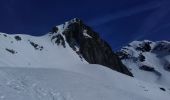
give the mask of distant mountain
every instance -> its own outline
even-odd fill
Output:
[[[143,40],[145,41],[134,41],[129,44],[121,49],[120,52],[117,53],[122,61],[131,71],[133,73],[134,77],[144,80],[144,81],[148,81],[153,83],[157,83],[163,85],[170,86],[170,76],[169,78],[170,72],[170,42],[168,41],[159,41],[155,42],[147,40]]]

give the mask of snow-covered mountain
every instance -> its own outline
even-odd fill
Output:
[[[133,75],[128,70],[121,62],[116,54],[114,54],[111,48],[104,40],[100,38],[98,34],[91,29],[91,28],[87,26],[79,19],[75,18],[63,24],[53,27],[51,31],[45,35],[41,36],[38,37],[20,34],[10,35],[4,33],[0,33],[0,52],[2,57],[0,59],[0,66],[34,66],[45,65],[43,66],[55,67],[57,63],[58,64],[60,65],[71,64],[84,64],[82,63],[100,64],[106,66],[112,69],[131,76]]]
[[[114,53],[109,45],[95,32],[91,28],[86,25],[80,20],[75,18],[63,24],[53,27],[51,31],[45,35],[41,36],[33,36],[22,34],[16,34],[12,35],[4,33],[0,33],[0,96],[0,100],[114,100],[112,99],[121,100],[168,100],[170,97],[170,91],[168,83],[164,84],[151,83],[140,80],[135,76],[137,75],[132,69],[132,74],[128,69],[121,61],[118,56]],[[157,74],[161,74],[156,69]],[[131,77],[133,72],[135,77]],[[167,65],[166,72],[168,69]]]
[[[134,41],[128,45],[122,48],[120,52],[118,52],[119,57],[120,57],[125,65],[130,69],[134,76],[135,77],[141,79],[145,81],[159,84],[163,85],[170,86],[170,76],[169,78],[170,72],[170,42],[166,41],[160,41],[154,42],[147,40],[143,40],[145,41]]]

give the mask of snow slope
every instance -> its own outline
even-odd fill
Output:
[[[125,65],[131,69],[131,71],[135,77],[147,82],[161,84],[161,85],[170,86],[170,79],[169,75],[170,75],[169,69],[170,63],[170,42],[166,41],[160,41],[154,42],[147,40],[143,40],[145,41],[134,41],[127,46],[123,47],[121,51],[123,53],[123,57],[121,54],[120,57]],[[153,69],[149,70],[151,71],[146,70],[146,67],[144,71],[142,68],[144,66],[146,66]]]
[[[2,100],[114,100],[112,99],[121,100],[167,100],[170,96],[168,88],[166,92],[159,89],[161,86],[146,83],[125,75],[119,73],[98,65],[81,64],[83,65],[68,66],[73,67],[72,72],[70,69],[69,71],[62,68],[25,68],[9,68],[5,67],[0,69],[0,91],[0,98]]]
[[[0,33],[0,66],[9,66],[11,67],[16,66],[20,67],[25,66],[34,66],[39,67],[39,65],[42,65],[50,67],[54,67],[54,65],[58,64],[60,65],[67,64],[71,65],[74,64],[87,63],[84,59],[79,57],[68,45],[66,41],[66,45],[65,49],[62,45],[58,45],[54,43],[51,39],[50,33],[43,36],[38,37],[26,35],[17,34],[13,35],[9,35],[4,33]],[[17,41],[15,38],[15,36],[19,36],[22,40]],[[33,43],[38,45],[37,48],[36,48],[30,44]],[[16,53],[11,53],[6,49],[12,50]]]

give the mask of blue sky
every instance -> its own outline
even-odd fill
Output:
[[[147,39],[155,41],[158,40],[170,40],[170,0],[0,0],[0,31],[3,32],[12,34],[16,33],[25,34],[38,35],[42,35],[46,33],[54,26],[62,23],[75,17],[82,19],[86,24],[90,26],[104,38],[111,45],[114,50],[118,49],[122,46],[134,40],[140,40]]]

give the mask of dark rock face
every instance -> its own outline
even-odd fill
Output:
[[[170,63],[167,67],[167,68],[170,72]]]
[[[58,29],[57,27],[53,27],[52,29],[52,33],[57,33]]]
[[[125,50],[120,51],[116,52],[116,53],[119,57],[122,61],[122,59],[127,59],[131,57]]]
[[[153,49],[153,52],[160,52],[165,51],[166,52],[170,52],[170,44],[164,41],[162,41],[158,43],[157,44]]]
[[[160,90],[165,91],[166,91],[166,89],[161,87],[160,86]]]
[[[151,49],[150,43],[151,44],[150,42],[145,42],[138,47],[135,49],[143,52],[149,52]]]
[[[152,67],[145,65],[144,65],[140,66],[140,68],[141,70],[150,71],[152,72],[156,70]]]
[[[7,37],[7,35],[5,34],[2,35],[5,37]]]
[[[4,49],[12,54],[16,54],[17,52],[15,50],[6,48],[7,49]]]
[[[39,45],[29,40],[28,40],[32,46],[33,46],[35,50],[39,50],[42,51],[43,50],[43,46],[39,46]]]
[[[52,36],[51,41],[55,40],[55,43],[58,45],[62,45],[65,49],[66,45],[65,47],[65,42],[63,36],[61,34],[57,34],[57,35]]]
[[[160,77],[163,75],[159,72],[160,71],[154,70],[156,69],[150,66],[144,65],[143,65],[139,67],[139,69],[150,72],[152,72],[156,75]]]
[[[164,68],[166,71],[170,71],[170,63],[167,61],[165,61]]]
[[[14,37],[17,41],[21,41],[22,40],[20,36],[16,36]]]
[[[70,23],[66,30],[62,33],[65,35],[66,39],[66,40],[72,49],[75,50],[77,46],[79,49],[79,51],[78,51],[86,60],[87,61],[92,64],[100,64],[117,71],[128,75],[131,76],[133,76],[131,72],[123,65],[121,61],[118,57],[112,50],[111,48],[106,41],[102,40],[96,32],[95,32],[89,27],[85,25],[84,25],[82,21],[78,19],[76,19],[76,22],[72,23]]]
[[[140,54],[138,58],[139,58],[139,61],[144,62],[145,60],[145,56],[142,54]]]

